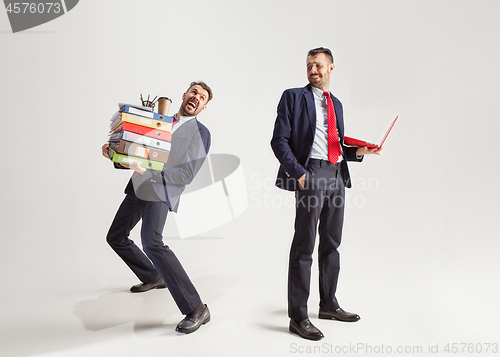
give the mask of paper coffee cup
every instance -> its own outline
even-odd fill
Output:
[[[169,110],[172,102],[168,97],[160,97],[157,102],[158,102],[158,113],[164,115],[168,115]]]

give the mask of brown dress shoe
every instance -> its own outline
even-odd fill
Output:
[[[200,326],[205,324],[210,321],[210,312],[206,304],[201,304],[190,313],[191,314],[186,315],[184,319],[180,321],[176,328],[177,332],[188,334],[196,331]]]
[[[135,285],[130,288],[130,291],[134,293],[143,292],[145,292],[154,289],[161,289],[166,288],[166,285],[160,275],[151,282],[149,283],[143,283]]]
[[[334,311],[330,311],[325,309],[320,308],[319,311],[318,317],[321,319],[332,319],[347,322],[355,322],[359,320],[360,320],[360,316],[354,313],[347,312],[340,308]]]
[[[291,319],[289,326],[289,331],[294,333],[305,339],[313,340],[318,341],[316,340],[321,340],[324,336],[321,331],[312,324],[309,319],[298,321]]]

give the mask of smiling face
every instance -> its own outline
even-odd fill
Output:
[[[183,100],[179,110],[179,115],[184,116],[196,116],[202,111],[206,109],[206,105],[209,99],[209,95],[208,91],[204,89],[199,85],[194,85],[189,88],[187,92],[183,94],[182,98]]]
[[[307,73],[308,80],[311,85],[325,91],[329,90],[331,75],[335,67],[335,66],[324,53],[319,53],[313,56],[308,56],[306,61]]]

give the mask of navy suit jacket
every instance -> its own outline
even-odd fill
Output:
[[[211,140],[211,136],[209,130],[195,118],[184,123],[172,134],[170,154],[167,161],[162,171],[147,169],[140,180],[143,182],[150,182],[155,192],[159,199],[166,203],[172,211],[177,211],[180,197],[186,186],[191,183],[202,166],[210,148]],[[133,188],[131,178],[124,193]]]
[[[316,109],[312,90],[310,84],[305,87],[285,90],[278,105],[277,114],[271,145],[275,155],[280,163],[276,184],[277,187],[291,191],[299,189],[298,179],[305,174],[310,157],[316,128]],[[335,97],[331,95],[334,106],[338,131],[344,160],[342,160],[342,175],[345,187],[351,188],[350,177],[346,161],[363,161],[356,156],[357,147],[344,147],[344,131],[343,110],[341,102]]]

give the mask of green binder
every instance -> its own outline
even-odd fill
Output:
[[[164,167],[164,163],[131,156],[125,155],[118,153],[112,149],[108,147],[108,155],[110,159],[114,162],[121,164],[129,165],[133,165],[133,161],[137,161],[141,167],[148,169],[157,170],[161,171]]]

